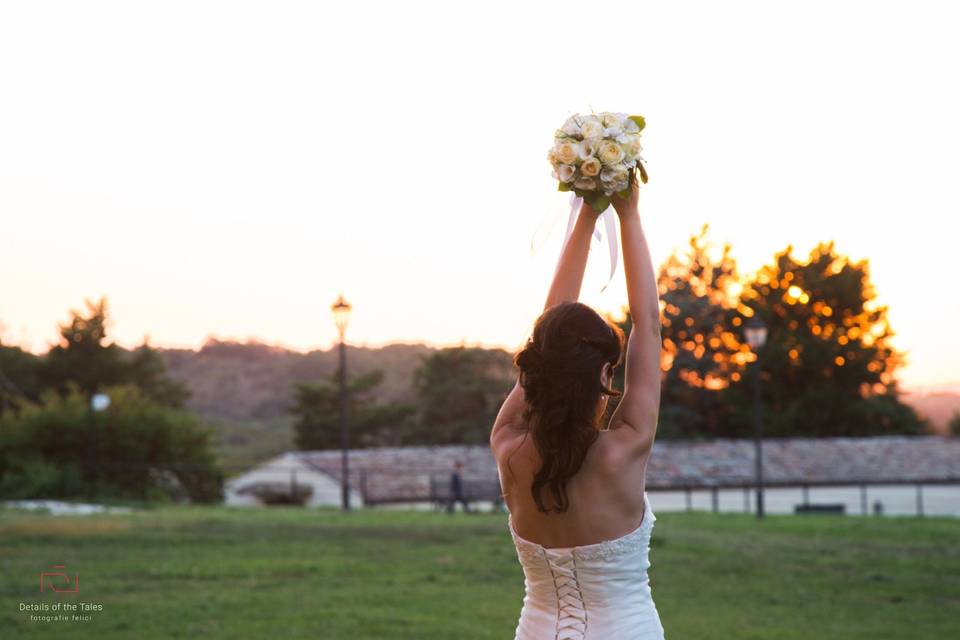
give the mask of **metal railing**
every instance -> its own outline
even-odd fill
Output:
[[[411,503],[447,504],[452,498],[451,471],[412,469],[383,466],[350,469],[350,482],[368,506]],[[797,479],[766,479],[765,486],[767,490],[796,489],[801,492],[801,506],[811,507],[810,490],[814,488],[857,488],[860,494],[860,513],[866,515],[870,510],[869,501],[870,487],[913,486],[915,490],[915,514],[925,516],[924,487],[930,485],[960,485],[960,478],[921,477],[904,479],[868,478],[837,480]],[[686,510],[693,511],[692,493],[708,491],[710,495],[710,511],[719,513],[719,491],[741,489],[745,513],[751,511],[750,493],[755,489],[754,482],[744,479],[692,478],[672,478],[668,483],[649,477],[645,488],[650,491],[684,492]],[[503,504],[498,477],[474,472],[462,472],[462,490],[467,501],[486,501]],[[313,469],[275,464],[254,469],[271,475],[289,474],[282,484],[288,485],[291,496],[303,495],[305,483],[299,473],[323,473],[339,484],[339,474],[331,470]],[[171,463],[155,464],[97,461],[95,470],[137,470],[162,473],[210,470],[207,465],[192,463]],[[229,465],[219,467],[219,471],[243,473],[253,470],[248,466]],[[258,481],[269,486],[274,494],[280,491],[280,482],[275,478]],[[228,475],[226,483],[236,479],[237,475]]]

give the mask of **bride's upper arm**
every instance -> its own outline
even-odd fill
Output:
[[[501,406],[491,431],[490,439],[492,445],[496,436],[513,425],[518,425],[522,419],[523,413],[527,405],[523,389],[518,379],[514,386],[507,396]]]
[[[660,355],[662,344],[658,325],[648,329],[641,325],[633,325],[626,346],[624,393],[610,420],[610,429],[626,428],[635,433],[635,439],[642,450],[648,450],[652,445],[656,430],[659,414],[661,382]]]
[[[620,402],[610,418],[609,428],[624,445],[624,449],[628,449],[635,454],[644,454],[652,448],[655,437],[658,420],[659,408],[659,398],[652,398],[649,393],[637,392],[631,394],[628,390],[622,397]]]

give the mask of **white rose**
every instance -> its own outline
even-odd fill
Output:
[[[623,148],[615,141],[606,141],[599,146],[598,156],[605,165],[612,165],[620,163],[624,158],[625,156]]]
[[[566,120],[561,129],[562,132],[571,136],[579,136],[581,133],[581,124],[580,126],[581,119],[579,114],[575,114]]]
[[[584,140],[578,144],[579,148],[579,158],[582,160],[586,160],[596,154],[597,148],[596,142],[592,140]]]
[[[604,128],[599,119],[594,116],[585,116],[581,125],[581,133],[585,139],[596,138],[602,137]]]
[[[565,182],[570,182],[573,180],[576,170],[574,166],[567,164],[560,164],[557,170],[557,176],[560,181]]]
[[[618,126],[611,126],[604,129],[604,136],[611,138],[616,139],[623,134],[622,129]]]
[[[620,119],[616,113],[610,112],[602,112],[599,117],[602,124],[606,127],[610,127],[619,125]]]
[[[589,177],[581,177],[574,182],[574,186],[577,188],[591,191],[596,190],[596,182],[595,178]]]
[[[623,123],[622,128],[627,133],[638,133],[640,129],[636,122],[631,119],[626,118]]]
[[[597,176],[601,172],[602,166],[600,160],[595,157],[590,157],[582,163],[580,168],[583,175],[589,177]]]
[[[627,169],[622,165],[616,165],[604,166],[600,173],[601,182],[609,183],[625,181],[627,176]]]
[[[551,165],[555,165],[559,163],[556,152],[555,148],[551,148],[547,154],[547,158]]]
[[[554,148],[555,148],[556,157],[562,164],[573,164],[578,158],[579,145],[575,142],[569,141],[558,141]]]
[[[624,150],[628,156],[633,157],[637,156],[642,149],[641,140],[639,135],[627,135],[625,140],[618,140],[618,142],[622,142]]]

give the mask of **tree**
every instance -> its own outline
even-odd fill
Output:
[[[403,426],[415,412],[412,406],[402,403],[376,404],[373,393],[383,380],[384,375],[381,369],[348,379],[348,424],[350,448],[359,448],[402,444]],[[296,447],[301,450],[337,449],[341,447],[340,391],[336,371],[328,382],[314,383],[298,383],[294,385],[294,403],[288,411],[297,418],[294,424]]]
[[[85,497],[95,483],[97,497],[146,499],[188,497],[195,502],[216,502],[222,500],[223,474],[212,450],[212,431],[199,424],[193,414],[157,404],[134,385],[100,387],[112,400],[107,410],[95,414],[90,409],[87,393],[69,381],[63,395],[52,389],[43,392],[40,404],[20,399],[17,411],[9,410],[0,414],[0,495],[9,498],[68,498]]]
[[[720,392],[740,375],[738,371],[745,347],[731,330],[739,322],[738,311],[739,278],[729,243],[724,245],[721,255],[714,257],[712,244],[705,240],[709,225],[704,224],[699,234],[689,239],[689,248],[684,255],[671,255],[660,269],[657,280],[660,298],[662,347],[661,356],[661,401],[657,437],[666,438],[717,437],[729,434],[730,418],[733,409]],[[627,336],[633,324],[628,308],[624,307],[625,318],[619,324]],[[624,369],[619,367],[614,382],[622,389]],[[609,411],[615,410],[615,403],[610,403]]]
[[[948,422],[948,433],[955,437],[960,437],[960,411],[955,410]]]
[[[894,371],[905,359],[888,344],[892,333],[886,319],[886,307],[876,306],[866,261],[853,264],[834,252],[833,243],[818,245],[804,264],[792,259],[792,247],[776,255],[773,264],[761,267],[746,284],[740,277],[728,243],[717,258],[712,257],[704,225],[683,256],[672,255],[658,272],[658,287],[661,301],[662,367],[659,438],[744,437],[752,435],[753,413],[752,385],[748,384],[756,358],[743,337],[744,320],[758,313],[769,328],[761,362],[765,436],[828,436],[923,432],[928,427],[912,408],[899,400]],[[626,308],[620,325],[627,334],[632,324]],[[616,371],[615,383],[622,389],[623,367]]]
[[[149,346],[148,340],[144,339],[143,343],[133,351],[128,360],[127,380],[133,383],[149,397],[157,403],[174,408],[183,408],[191,394],[186,385],[174,380],[166,374],[166,364],[158,351]]]
[[[188,388],[166,376],[165,366],[160,356],[146,341],[130,355],[113,342],[107,343],[108,310],[106,298],[101,298],[96,304],[86,300],[87,316],[71,309],[71,320],[66,324],[60,325],[61,339],[59,344],[52,347],[43,359],[39,373],[40,379],[44,386],[51,387],[64,394],[70,381],[89,396],[104,386],[133,383],[156,402],[175,408],[182,408],[189,395]]]
[[[24,399],[38,401],[43,388],[40,378],[41,358],[18,347],[0,344],[0,413],[6,408],[13,407],[18,399]]]
[[[418,430],[412,436],[417,444],[482,444],[487,442],[497,411],[515,382],[511,357],[506,351],[460,347],[440,349],[421,359],[421,365],[415,373],[413,386],[419,401],[420,412],[417,424]]]
[[[887,319],[887,306],[877,306],[866,259],[855,263],[835,252],[833,242],[819,244],[802,264],[792,257],[792,245],[776,255],[773,264],[763,266],[741,293],[742,305],[760,316],[768,326],[768,339],[760,361],[765,412],[764,432],[771,436],[856,436],[886,434],[920,434],[929,426],[912,408],[900,402],[895,372],[905,361],[904,355],[895,351],[889,341],[893,334]],[[737,424],[749,424],[749,392],[738,385],[730,390],[731,401],[742,409]]]
[[[90,396],[103,386],[123,383],[126,368],[121,348],[114,343],[106,344],[107,304],[105,297],[96,303],[85,301],[89,315],[85,316],[76,310],[71,310],[71,320],[59,326],[61,337],[60,343],[51,348],[44,359],[41,375],[46,385],[66,394],[69,381],[75,382],[79,389]]]

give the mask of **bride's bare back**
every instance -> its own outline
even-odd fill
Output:
[[[569,506],[565,512],[548,514],[539,510],[531,492],[532,481],[542,462],[522,416],[527,406],[523,387],[519,379],[502,405],[491,433],[490,444],[498,465],[503,493],[517,535],[546,547],[567,547],[585,545],[616,538],[630,532],[639,525],[644,513],[645,469],[654,441],[659,412],[661,335],[659,298],[656,278],[637,208],[638,186],[635,180],[630,197],[624,200],[614,195],[611,201],[620,218],[624,263],[632,327],[626,345],[624,390],[618,406],[610,418],[608,429],[602,431],[587,451],[582,466],[566,485]],[[545,310],[564,302],[578,300],[589,244],[598,214],[584,203],[572,233],[565,246],[547,298]],[[552,505],[549,489],[541,493],[548,506]]]
[[[644,512],[645,470],[650,451],[634,451],[636,438],[619,430],[600,431],[598,439],[590,448],[579,471],[567,483],[569,506],[566,512],[546,514],[538,510],[531,491],[533,477],[542,464],[529,433],[517,431],[499,441],[494,451],[505,499],[516,535],[549,548],[581,546],[617,538],[634,530],[640,523]]]

